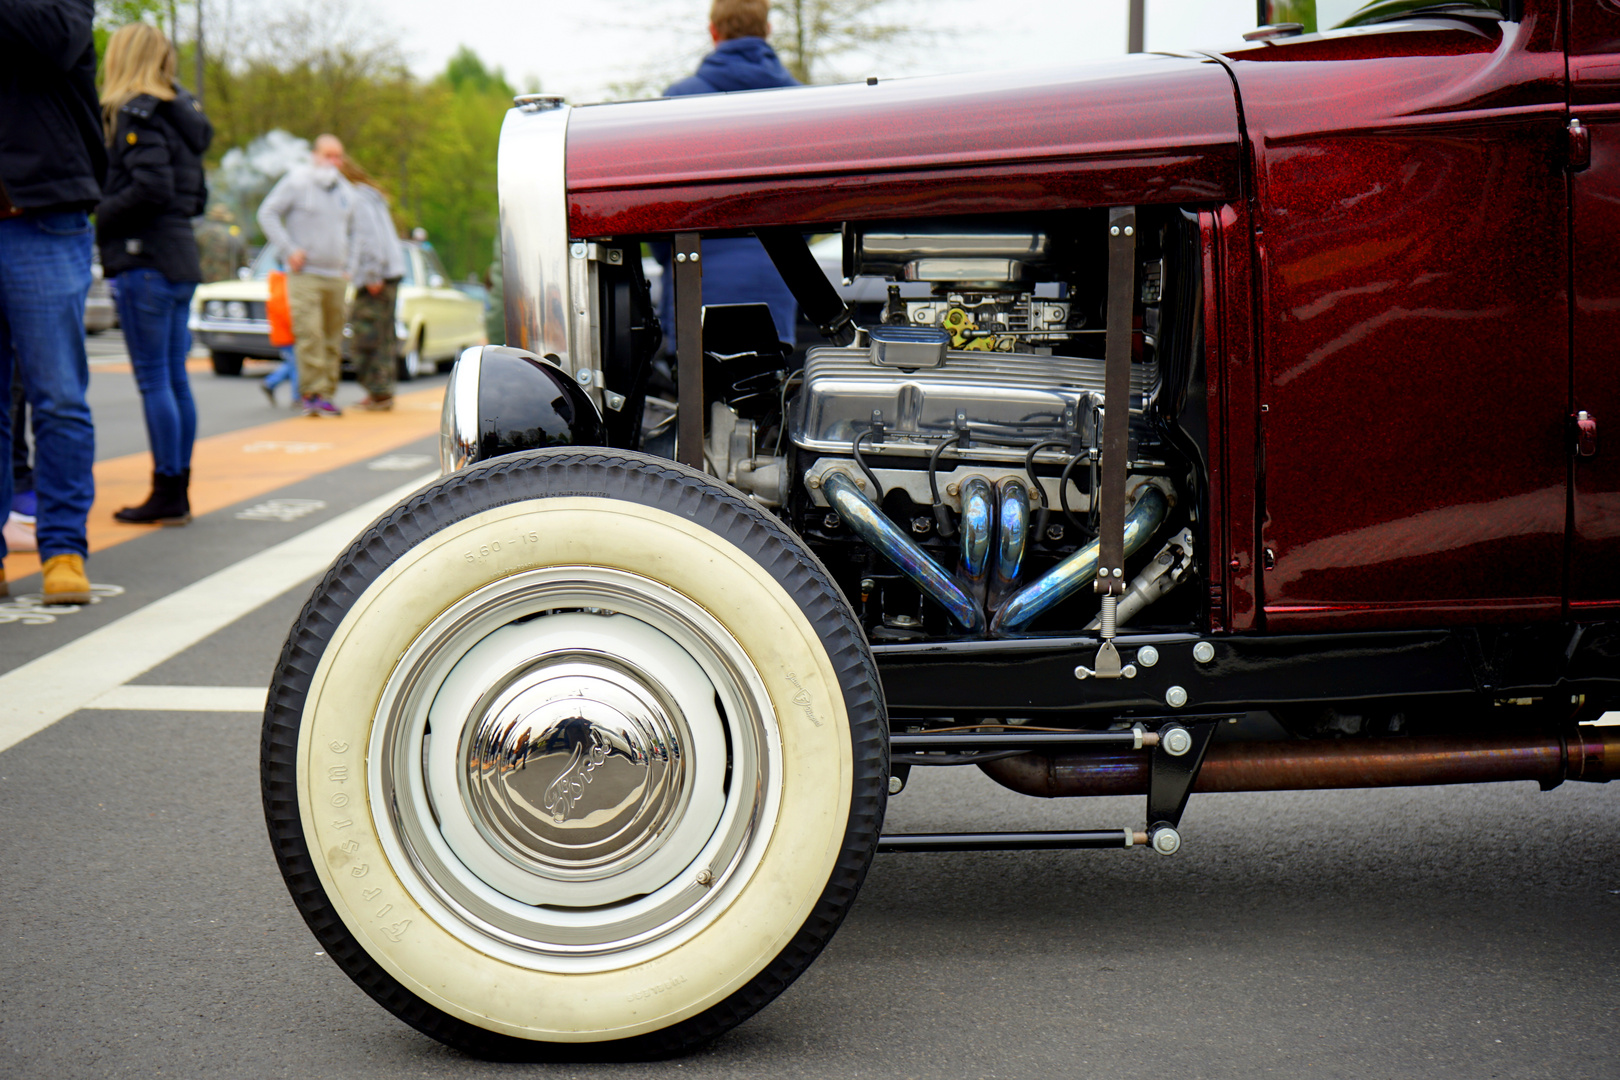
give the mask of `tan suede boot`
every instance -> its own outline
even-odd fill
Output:
[[[83,559],[79,554],[63,554],[49,557],[43,565],[43,604],[88,604],[91,598],[90,583],[85,573]]]

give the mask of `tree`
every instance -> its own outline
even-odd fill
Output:
[[[772,43],[784,65],[801,82],[810,83],[820,76],[831,60],[852,52],[923,36],[923,31],[911,24],[879,21],[875,16],[893,0],[775,0],[773,7]]]
[[[488,69],[473,51],[463,46],[434,83],[449,131],[431,158],[422,162],[414,209],[449,270],[458,276],[482,272],[487,265],[498,222],[496,163],[500,129],[515,93],[500,68]]]

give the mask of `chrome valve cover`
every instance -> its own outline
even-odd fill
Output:
[[[873,427],[875,416],[884,427],[883,437],[864,440],[862,451],[922,456],[958,429],[959,414],[969,427],[985,435],[999,434],[1022,440],[1065,437],[1066,425],[1076,427],[1087,445],[1093,442],[1093,406],[1103,402],[1104,360],[1023,353],[949,350],[942,366],[912,371],[873,365],[867,347],[821,347],[809,351],[790,431],[792,440],[801,450],[848,455],[854,438]],[[1140,422],[1144,394],[1151,394],[1159,381],[1156,362],[1133,365],[1131,406],[1134,424]],[[992,460],[1022,460],[1023,448],[983,445],[974,447],[974,456]]]

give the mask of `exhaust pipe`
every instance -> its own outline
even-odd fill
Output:
[[[991,623],[991,637],[1018,635],[1037,618],[1074,594],[1095,578],[1099,560],[1099,542],[1094,540],[1069,556],[1037,580],[1024,588],[998,609]],[[1135,502],[1128,513],[1125,524],[1124,552],[1127,557],[1137,552],[1163,522],[1169,510],[1169,500],[1157,486],[1145,484],[1137,489]]]
[[[843,472],[831,472],[823,479],[823,492],[832,508],[846,524],[901,571],[920,589],[943,606],[952,619],[972,634],[981,634],[987,625],[982,604],[945,571],[919,546],[903,534],[874,503],[861,493],[851,478]],[[986,527],[984,550],[988,554],[988,531]],[[968,542],[964,529],[964,551]],[[989,520],[987,507],[986,526]]]
[[[958,575],[973,586],[983,583],[987,571],[994,520],[994,496],[989,482],[981,476],[969,476],[961,485],[962,516],[961,525],[961,556]]]
[[[1030,516],[1030,493],[1023,481],[1016,477],[1004,477],[996,486],[997,508],[996,556],[989,597],[992,609],[1017,589],[1027,540]]]
[[[1602,783],[1620,777],[1620,728],[1579,725],[1568,733],[1485,738],[1429,737],[1323,741],[1231,742],[1213,744],[1208,750],[1192,791],[1201,793],[1396,787],[1535,780],[1546,790],[1568,779]],[[1139,751],[1106,752],[1049,756],[1033,753],[982,763],[978,767],[995,782],[1023,794],[1041,797],[1146,794],[1149,786],[1150,755]]]

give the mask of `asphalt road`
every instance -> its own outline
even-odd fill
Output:
[[[467,1059],[415,1033],[375,1006],[324,956],[292,906],[271,857],[259,808],[256,713],[143,707],[141,687],[172,688],[249,688],[265,684],[282,638],[312,583],[307,577],[235,615],[231,571],[283,544],[349,528],[344,514],[419,477],[434,443],[403,420],[343,459],[342,418],[306,421],[340,462],[218,507],[184,529],[147,532],[95,553],[91,577],[120,591],[50,622],[0,621],[0,683],[30,661],[56,680],[39,692],[69,702],[100,694],[0,755],[0,1077],[227,1076],[258,1077],[1412,1077],[1617,1077],[1620,1064],[1620,790],[1573,783],[1543,794],[1532,784],[1361,792],[1195,796],[1184,820],[1185,848],[1172,859],[1137,851],[879,856],[848,922],[809,972],[765,1011],[706,1050],[668,1063],[590,1066],[495,1066]],[[973,770],[922,770],[889,806],[892,831],[1140,825],[1140,800],[1036,801],[1001,790]],[[103,462],[145,449],[131,378],[117,370],[116,339],[98,339],[93,393]],[[194,375],[205,433],[294,446],[255,435],[274,413],[249,381]],[[140,667],[142,611],[201,596],[195,642],[125,679],[118,666]],[[303,515],[252,512],[274,501]],[[217,628],[204,616],[218,587]],[[124,642],[97,655],[87,643]]]

